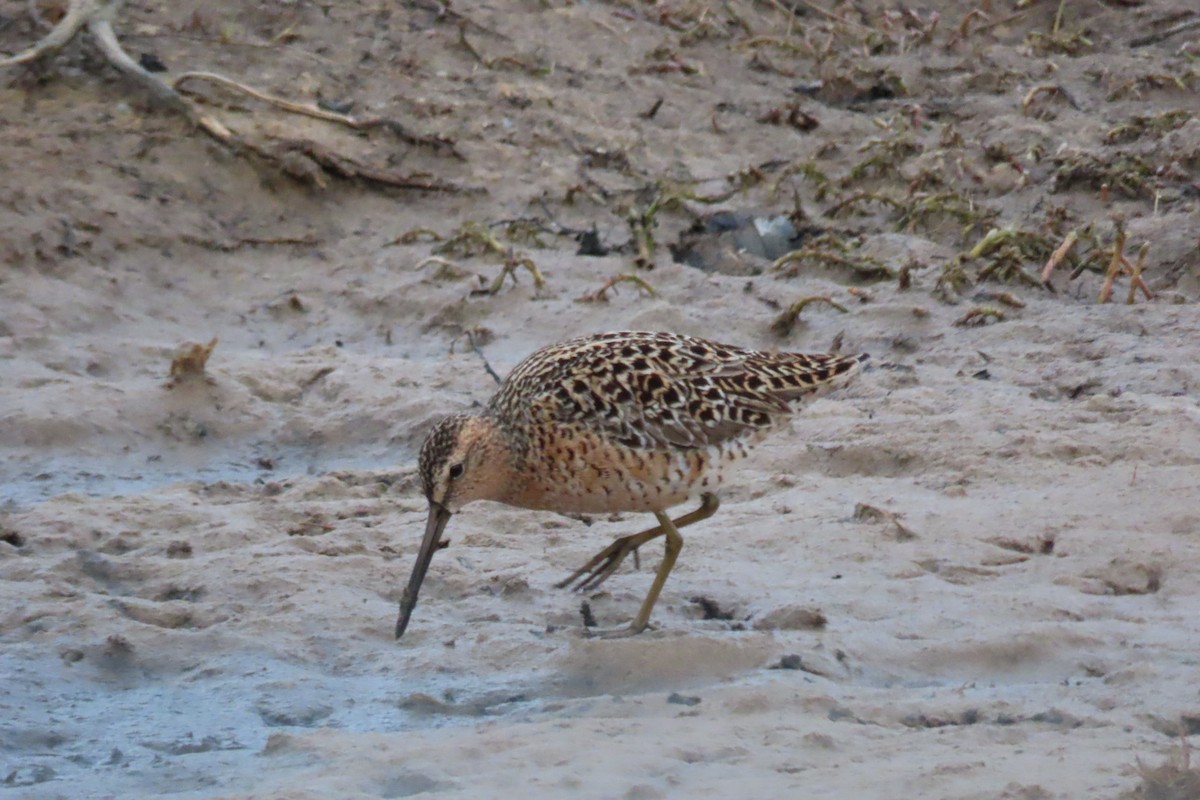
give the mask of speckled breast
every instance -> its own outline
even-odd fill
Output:
[[[505,502],[527,508],[578,513],[644,512],[664,511],[704,492],[716,492],[722,481],[722,466],[746,454],[751,441],[734,441],[705,448],[631,448],[588,432],[581,432],[564,426],[563,436],[548,438],[542,446],[531,450],[521,471],[527,479]]]

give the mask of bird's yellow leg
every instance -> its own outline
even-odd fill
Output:
[[[683,540],[677,528],[698,521],[712,515],[717,510],[719,503],[715,495],[705,494],[699,509],[673,521],[663,512],[655,512],[659,524],[656,529],[666,535],[666,542],[664,556],[658,568],[655,578],[637,615],[627,628],[593,634],[601,638],[618,638],[635,635],[648,628],[650,616],[671,571],[682,548]]]
[[[565,588],[574,584],[573,588],[577,591],[587,591],[598,587],[613,574],[630,552],[636,552],[639,547],[664,533],[664,527],[660,524],[641,532],[618,538],[614,542],[591,558],[588,562],[565,579],[557,584],[556,588]],[[673,525],[677,529],[711,517],[719,508],[719,500],[715,494],[706,493],[701,496],[701,504],[699,508],[674,520]]]
[[[665,552],[651,587],[637,615],[629,627],[629,634],[641,633],[648,625],[651,612],[671,571],[682,548],[683,540],[674,522],[665,514],[656,511],[656,516],[666,536]]]

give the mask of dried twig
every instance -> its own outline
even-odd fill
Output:
[[[1052,84],[1047,84],[1034,87],[1026,94],[1022,101],[1022,113],[1026,115],[1030,115],[1030,109],[1038,96],[1044,94],[1051,97],[1058,96],[1062,97],[1068,104],[1077,109],[1080,107],[1078,103],[1064,87]]]
[[[1131,279],[1126,302],[1131,305],[1135,302],[1136,292],[1140,285],[1145,292],[1148,299],[1152,299],[1152,295],[1149,289],[1145,284],[1141,277],[1145,261],[1149,248],[1149,243],[1145,242],[1141,246],[1138,251],[1136,263],[1130,269]]]
[[[952,324],[957,327],[978,326],[986,324],[989,319],[997,321],[1002,321],[1006,318],[1003,311],[994,307],[984,306],[978,306],[970,309]]]
[[[397,120],[385,117],[360,118],[328,110],[312,104],[298,102],[272,95],[222,75],[205,71],[190,71],[177,76],[170,82],[170,86],[183,93],[182,84],[191,81],[204,81],[216,84],[242,93],[287,112],[311,117],[362,131],[378,128],[387,130],[406,142],[444,150],[459,160],[465,160],[454,146],[452,141],[443,137],[423,137],[411,133]]]
[[[650,297],[654,297],[658,294],[649,283],[636,274],[630,273],[622,273],[609,278],[595,291],[586,293],[575,299],[575,302],[585,303],[608,302],[608,292],[615,289],[616,284],[623,282],[629,282],[633,283]]]
[[[627,216],[627,222],[630,228],[635,251],[634,263],[638,268],[650,270],[655,266],[655,258],[656,244],[653,234],[653,229],[657,224],[656,216],[661,207],[661,194],[656,190],[654,196],[644,208],[635,205],[630,207]]]
[[[184,117],[203,132],[243,156],[255,156],[288,174],[324,187],[327,175],[357,179],[385,186],[430,191],[461,191],[456,185],[424,179],[417,179],[364,165],[315,142],[290,140],[264,145],[242,137],[180,93],[175,87],[184,80],[201,78],[237,89],[277,106],[296,113],[311,114],[313,109],[274,97],[213,73],[186,73],[170,84],[145,69],[124,50],[116,36],[113,26],[124,0],[71,0],[65,16],[50,32],[32,47],[0,62],[0,68],[27,64],[50,57],[59,51],[86,26],[109,63],[144,91],[155,103]],[[403,131],[385,121],[371,120],[370,124],[390,127],[403,136]],[[328,112],[321,111],[317,116],[328,119]],[[357,127],[367,125],[367,121],[356,121]]]
[[[485,370],[493,379],[498,386],[504,382],[491,365],[481,348],[481,342],[477,339],[490,339],[492,333],[486,329],[476,328],[468,328],[462,333],[467,339],[469,345],[482,362]]]
[[[1097,302],[1102,304],[1110,301],[1116,276],[1122,267],[1124,245],[1126,240],[1126,233],[1123,225],[1118,222],[1116,226],[1116,236],[1112,250],[1112,256],[1107,270],[1105,279],[1100,290]]]
[[[1195,18],[1181,22],[1162,31],[1142,36],[1130,41],[1129,46],[1133,48],[1141,47],[1163,41],[1176,35],[1193,29],[1200,28],[1200,18]]]
[[[770,329],[777,335],[782,337],[790,333],[804,308],[815,302],[822,302],[843,313],[848,313],[848,309],[828,296],[814,295],[802,298],[793,303],[775,318],[770,325]]]
[[[1060,245],[1056,248],[1047,261],[1042,273],[1041,278],[1043,284],[1048,283],[1051,274],[1058,266],[1067,255],[1079,238],[1078,230],[1074,229],[1069,232]]]
[[[977,295],[975,299],[986,298],[1014,308],[1022,308],[1026,307],[1026,303],[1017,297],[1013,293],[1006,291],[986,291]]]
[[[489,286],[474,291],[472,294],[494,295],[501,289],[506,278],[511,277],[514,283],[517,283],[516,271],[518,267],[523,267],[529,272],[533,279],[536,292],[545,289],[545,280],[542,274],[533,261],[526,256],[516,257],[514,250],[510,248],[502,269]]]

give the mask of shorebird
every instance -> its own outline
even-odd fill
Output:
[[[638,614],[623,634],[638,634],[648,626],[651,613],[683,544],[679,529],[715,514],[724,465],[739,457],[795,411],[801,399],[848,382],[860,369],[868,355],[773,353],[751,350],[678,334],[659,332],[616,332],[580,337],[538,350],[516,366],[481,413],[451,415],[437,422],[419,452],[419,474],[428,505],[427,527],[409,583],[402,596],[395,634],[397,640],[405,632],[423,580],[450,516],[472,501],[491,500],[523,508],[573,513],[645,512],[655,515],[657,526],[618,538],[557,586],[594,589],[612,575],[628,554],[660,535],[666,536],[665,554]],[[667,511],[699,494],[700,508],[672,520]]]

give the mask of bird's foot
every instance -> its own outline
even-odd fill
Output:
[[[601,629],[583,628],[583,634],[585,638],[608,639],[621,639],[635,636],[644,632],[657,630],[654,626],[648,624],[637,628],[635,624],[613,629]]]

